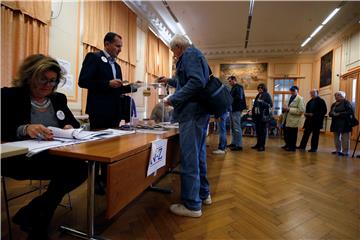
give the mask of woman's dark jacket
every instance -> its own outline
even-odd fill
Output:
[[[9,88],[5,87],[1,89],[1,141],[6,141],[6,142],[19,140],[16,138],[17,132],[17,128],[21,125],[30,124],[31,118],[31,104],[30,91],[25,88],[15,87]],[[67,105],[67,99],[65,95],[61,93],[54,92],[53,94],[49,96],[55,113],[62,111],[66,117],[62,120],[57,118],[60,128],[62,128],[66,125],[71,125],[75,128],[78,128],[80,125],[75,118],[70,110]]]

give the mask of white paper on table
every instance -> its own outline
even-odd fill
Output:
[[[152,142],[151,154],[150,156],[148,168],[147,172],[147,176],[151,175],[152,174],[162,167],[166,165],[166,159],[167,143],[167,139],[159,139]]]
[[[139,133],[154,134],[163,134],[167,132],[166,130],[160,130],[144,129],[137,129],[136,132]]]
[[[103,139],[104,139],[120,136],[131,134],[134,134],[135,133],[134,129],[133,131],[127,131],[115,129],[107,129],[104,131],[110,131],[113,133],[105,135],[101,136],[99,136]]]

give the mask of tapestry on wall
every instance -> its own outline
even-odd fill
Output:
[[[242,64],[220,64],[220,79],[225,80],[232,75],[237,78],[237,82],[243,86],[245,90],[257,90],[258,84],[267,82],[267,63],[244,63]]]
[[[333,55],[333,51],[330,51],[330,52],[321,57],[321,61],[320,78],[320,88],[327,86],[331,84],[332,74],[332,65]]]

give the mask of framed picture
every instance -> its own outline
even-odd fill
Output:
[[[331,85],[332,75],[332,67],[333,55],[333,51],[330,51],[330,52],[321,57],[321,61],[320,76],[320,88],[330,85]]]
[[[241,64],[220,64],[220,78],[224,81],[229,77],[233,75],[237,78],[237,82],[243,86],[245,90],[257,90],[258,84],[267,82],[267,63],[245,63]]]

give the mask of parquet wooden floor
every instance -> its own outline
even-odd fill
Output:
[[[256,142],[254,138],[244,137],[244,152],[228,152],[224,155],[212,155],[211,151],[216,148],[218,136],[211,134],[208,139],[208,175],[211,186],[213,205],[203,207],[203,216],[198,219],[181,217],[171,214],[168,209],[170,204],[179,200],[179,175],[173,174],[168,175],[159,182],[159,186],[170,186],[175,192],[168,194],[146,191],[110,222],[103,221],[100,215],[96,223],[103,236],[110,239],[266,239],[360,239],[360,159],[334,156],[330,153],[333,149],[332,135],[321,135],[319,153],[298,152],[294,153],[286,152],[279,147],[284,144],[280,138],[270,138],[267,143],[266,152],[257,152],[249,148]],[[84,185],[71,194],[74,209],[72,211],[59,207],[51,227],[51,239],[77,239],[56,231],[59,225],[68,223],[82,228],[86,226],[85,199],[86,189]],[[30,183],[27,181],[17,182],[8,180],[9,194],[22,190]],[[22,199],[11,201],[10,208],[12,215],[32,197],[28,196]],[[2,239],[8,239],[5,213],[2,205]],[[26,235],[13,225],[14,239],[25,239]],[[98,210],[100,214],[104,206],[102,197],[97,197]]]

